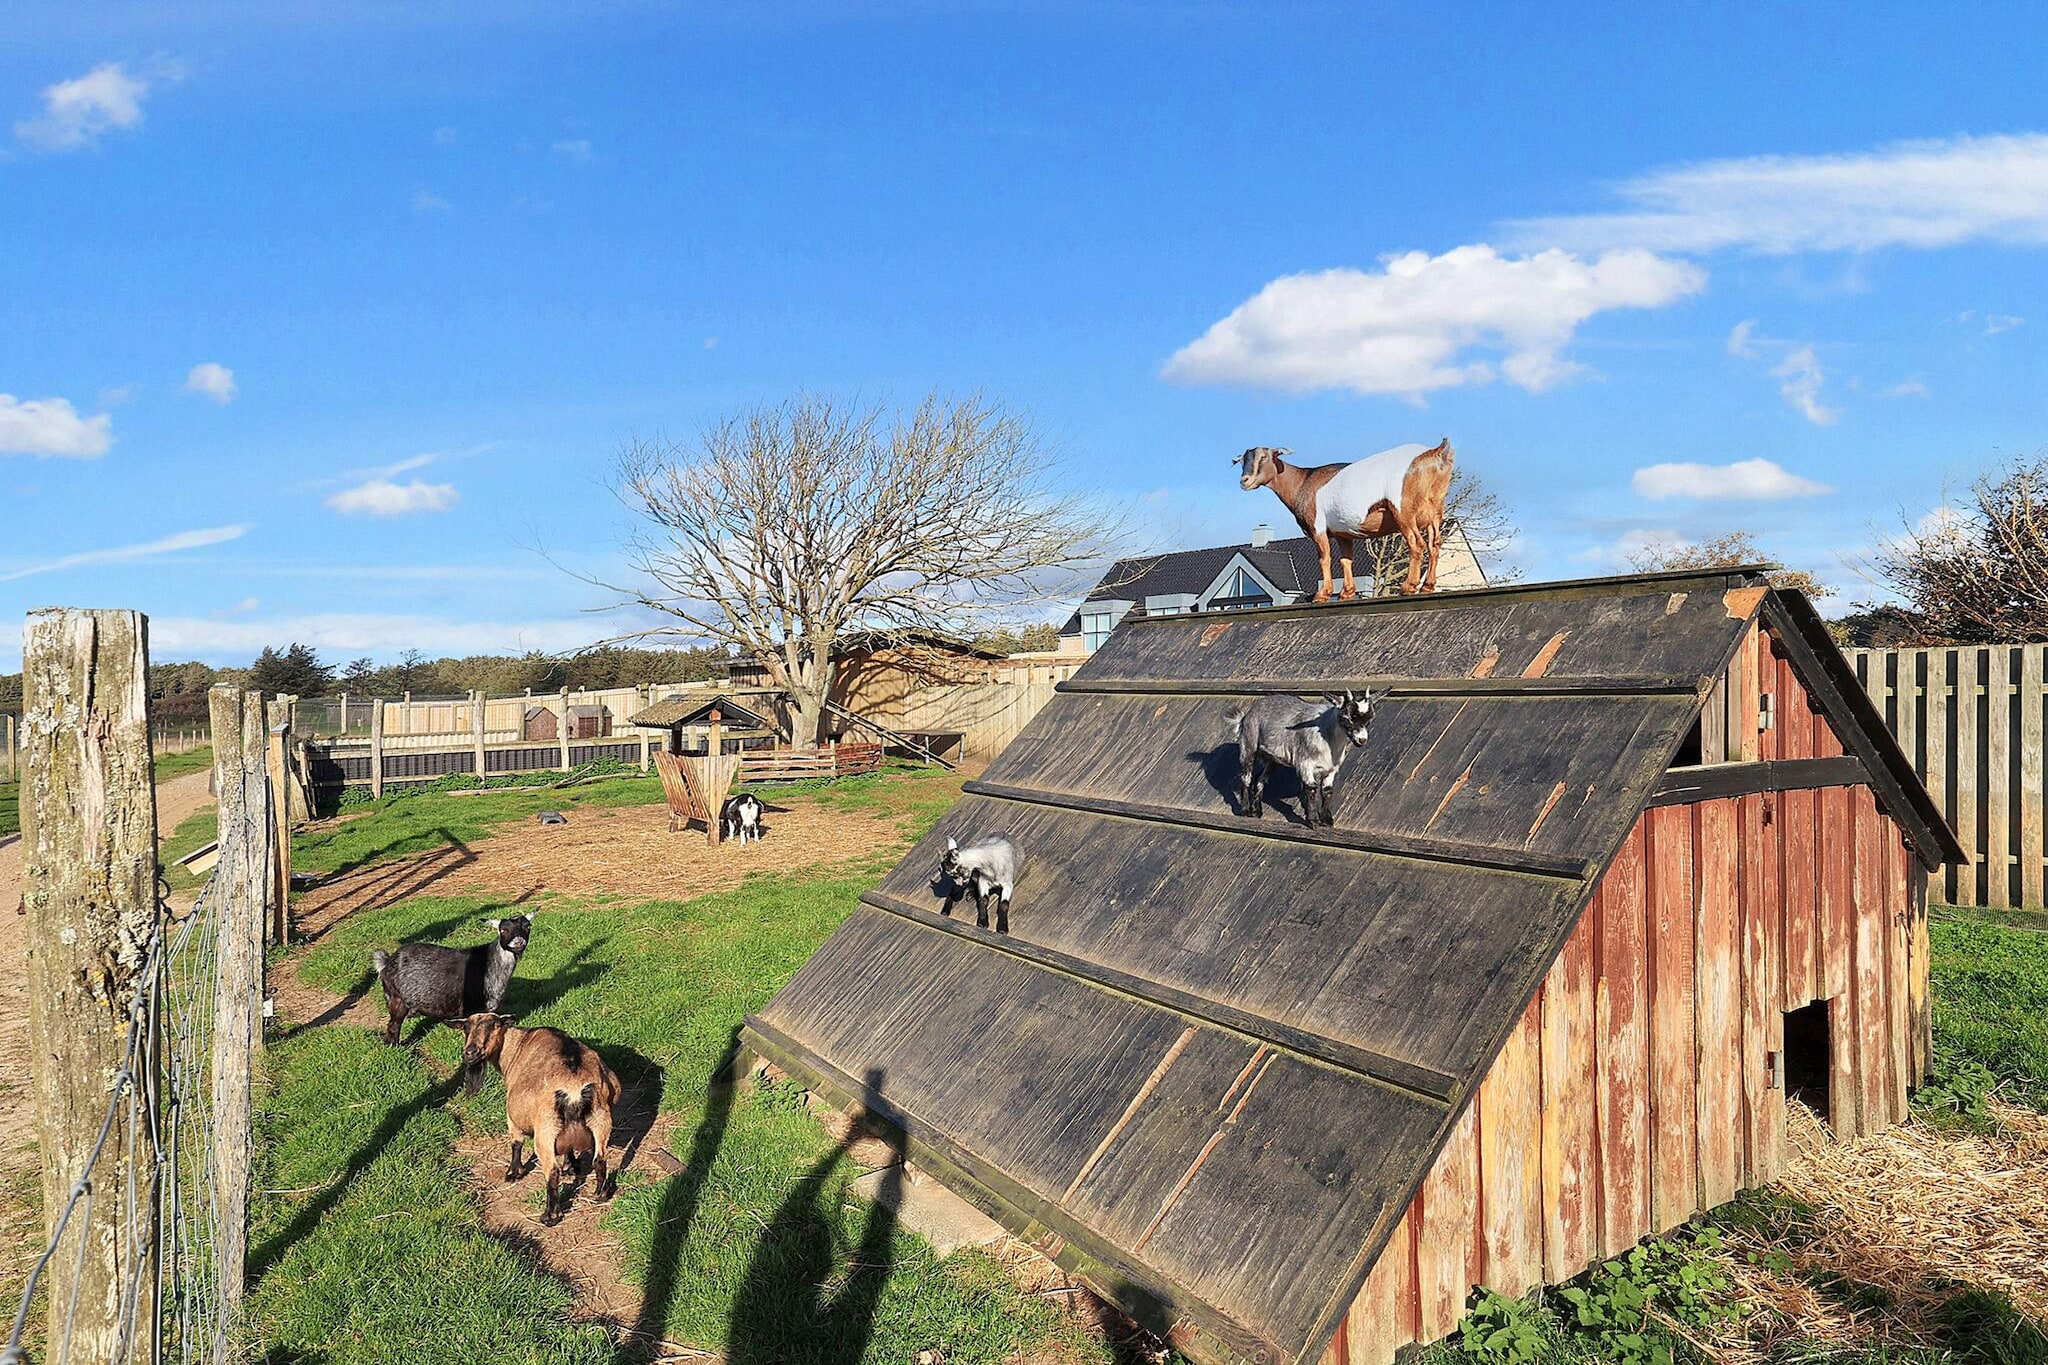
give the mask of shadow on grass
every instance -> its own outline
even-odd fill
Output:
[[[863,1357],[872,1334],[875,1313],[893,1265],[893,1242],[904,1171],[900,1146],[886,1169],[878,1195],[869,1205],[858,1242],[848,1251],[846,1273],[836,1289],[827,1290],[839,1261],[833,1230],[835,1209],[821,1208],[821,1198],[862,1127],[852,1124],[847,1135],[790,1191],[763,1232],[733,1305],[726,1359],[730,1365],[856,1365]],[[883,1072],[871,1069],[864,1078],[867,1091],[882,1094]]]
[[[427,1087],[419,1096],[391,1110],[348,1158],[342,1170],[279,1231],[249,1252],[248,1267],[251,1279],[258,1280],[295,1245],[307,1236],[348,1192],[351,1186],[413,1120],[428,1109],[446,1104],[456,1093],[462,1079],[459,1073]]]
[[[704,1113],[693,1136],[684,1168],[665,1184],[658,1204],[641,1308],[629,1335],[635,1342],[654,1343],[664,1341],[664,1330],[677,1290],[680,1259],[716,1157],[723,1144],[736,1096],[736,1066],[740,1045],[739,1029],[735,1027],[710,1075]]]

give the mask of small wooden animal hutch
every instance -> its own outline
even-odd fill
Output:
[[[747,1045],[834,1096],[893,1117],[923,1164],[1106,1295],[1201,1358],[1358,1365],[1452,1332],[1474,1284],[1513,1295],[1580,1269],[1773,1176],[1783,1155],[1787,1093],[1812,1101],[1845,1134],[1896,1122],[1929,1060],[1926,875],[1962,852],[1803,597],[1770,591],[1759,571],[1721,569],[1142,621],[1118,631],[746,1030]],[[1307,828],[1277,784],[1261,821],[1236,814],[1233,709],[1263,693],[1315,694],[1339,687],[1393,689],[1341,776],[1335,827]],[[938,916],[930,881],[944,839],[1005,831],[1025,861],[1007,937]]]

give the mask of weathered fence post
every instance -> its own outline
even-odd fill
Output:
[[[472,691],[471,713],[474,772],[480,781],[486,776],[486,698],[482,688]]]
[[[290,741],[295,699],[287,697],[270,702],[265,755],[265,764],[269,785],[270,845],[272,851],[268,900],[270,942],[282,945],[288,942],[289,930],[288,902],[291,872],[291,834],[294,818],[291,794]]]
[[[18,746],[15,718],[10,715],[0,715],[0,766],[11,779],[19,776]]]
[[[218,799],[219,855],[210,893],[217,900],[216,999],[213,1099],[216,1135],[212,1173],[221,1214],[219,1260],[222,1296],[232,1311],[242,1298],[246,1242],[253,1065],[262,1045],[261,1004],[263,990],[265,901],[269,883],[269,845],[273,819],[267,787],[264,721],[260,695],[222,684],[210,692]]]
[[[638,737],[639,741],[639,767],[644,776],[650,768],[651,732],[645,728],[640,728]],[[643,687],[635,686],[634,699],[636,712],[651,707],[654,703],[655,687],[650,684]]]
[[[128,1066],[128,1027],[158,919],[156,825],[147,689],[147,619],[137,612],[53,609],[30,612],[25,633],[22,735],[26,782],[21,801],[29,990],[29,1046],[45,1227],[51,1233],[82,1176],[108,1112],[111,1087]],[[157,1181],[147,1122],[137,1129],[115,1122],[91,1184],[99,1193],[76,1212],[49,1266],[49,1340],[56,1344],[75,1301],[68,1353],[76,1361],[128,1360],[121,1343],[145,1350],[156,1340]],[[132,1238],[117,1172],[131,1170],[143,1224]],[[153,1055],[145,1050],[126,1082],[154,1101]],[[132,1330],[124,1331],[130,1278],[138,1283]]]
[[[373,697],[371,705],[370,754],[372,796],[379,799],[383,795],[384,775],[384,729],[385,703],[381,697]]]
[[[569,689],[565,686],[560,692],[557,705],[558,721],[559,767],[566,773],[570,770],[570,720]]]

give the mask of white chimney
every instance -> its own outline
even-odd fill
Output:
[[[1275,535],[1273,529],[1269,524],[1261,523],[1254,527],[1250,542],[1252,548],[1260,548],[1269,544]]]

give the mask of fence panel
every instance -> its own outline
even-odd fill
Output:
[[[1971,865],[1946,869],[1938,891],[1950,903],[1996,907],[2041,906],[2048,891],[2048,783],[2043,741],[2048,715],[2048,643],[1889,650],[1857,649],[1848,652],[1857,676],[1972,857]]]

